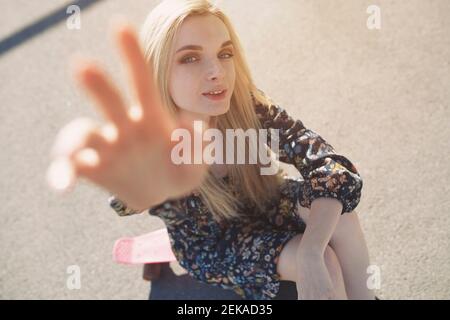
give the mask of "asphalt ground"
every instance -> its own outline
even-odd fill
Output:
[[[448,299],[450,295],[449,245],[450,241],[449,161],[450,45],[450,2],[446,0],[380,0],[376,3],[381,11],[381,29],[367,29],[368,8],[374,2],[362,0],[245,0],[228,0],[219,2],[236,27],[256,82],[293,116],[318,133],[355,164],[364,180],[362,199],[357,208],[369,248],[372,263],[379,268],[381,282],[376,294],[383,299]],[[80,182],[71,194],[61,197],[51,191],[45,183],[45,172],[50,160],[49,152],[57,131],[74,118],[84,116],[101,119],[86,96],[76,88],[68,69],[69,56],[79,52],[99,60],[129,96],[118,53],[111,40],[109,29],[110,18],[115,14],[124,14],[137,28],[158,1],[142,0],[104,0],[81,9],[81,29],[69,30],[61,13],[70,3],[63,1],[0,0],[0,204],[0,299],[148,299],[150,284],[142,279],[142,267],[114,264],[111,253],[114,241],[119,237],[139,235],[163,227],[162,221],[146,214],[124,218],[118,217],[107,205],[107,192],[87,182]],[[76,265],[80,272],[81,288],[69,289],[70,266]]]

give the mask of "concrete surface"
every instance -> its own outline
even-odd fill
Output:
[[[234,23],[242,41],[257,84],[308,127],[318,132],[340,152],[352,160],[364,179],[363,196],[358,208],[370,251],[371,261],[381,269],[381,286],[377,293],[382,299],[437,299],[450,297],[449,240],[450,219],[449,181],[450,25],[450,2],[446,0],[380,0],[375,2],[362,0],[245,0],[219,1]],[[146,0],[106,0],[81,11],[82,30],[67,30],[64,20],[0,56],[0,169],[1,232],[0,237],[0,299],[148,299],[149,284],[141,279],[142,267],[117,265],[111,259],[113,241],[122,236],[139,235],[163,226],[162,221],[147,215],[119,218],[107,205],[107,193],[86,182],[81,182],[70,196],[60,197],[47,188],[44,177],[49,161],[49,150],[59,129],[75,117],[86,116],[100,119],[90,102],[74,85],[67,68],[69,56],[77,51],[100,60],[124,89],[126,84],[116,49],[111,42],[107,27],[112,14],[123,13],[138,27],[158,1]],[[0,40],[52,11],[69,4],[63,1],[1,0]],[[366,8],[373,3],[381,8],[381,30],[368,30]],[[81,289],[68,290],[68,268],[76,264],[81,270]]]

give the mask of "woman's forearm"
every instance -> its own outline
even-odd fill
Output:
[[[339,295],[331,280],[329,272],[325,264],[324,257],[325,250],[332,236],[338,222],[342,209],[342,205],[338,200],[331,198],[317,198],[312,203],[308,223],[297,251],[298,282],[297,289],[300,299],[342,299],[343,297]]]
[[[300,254],[297,257],[297,271],[298,271],[296,284],[297,286],[297,291],[299,300],[306,300],[339,299],[343,299],[339,295],[339,293],[334,286],[324,260],[324,258],[317,255],[308,256]]]
[[[311,204],[311,208],[307,226],[304,233],[298,250],[310,254],[320,254],[322,258],[326,247],[329,243],[340,217],[342,210],[342,204],[339,200],[332,198],[316,198]]]

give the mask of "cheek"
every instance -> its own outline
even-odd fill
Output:
[[[192,75],[186,72],[183,72],[183,70],[175,70],[171,75],[169,85],[172,97],[173,97],[175,101],[177,97],[182,97],[184,96],[186,92],[192,92],[193,86],[193,79]]]
[[[169,82],[169,86],[170,94],[176,105],[184,109],[191,105],[196,105],[196,95],[199,89],[198,89],[197,85],[199,77],[193,72],[187,72],[181,69],[175,70],[171,73]]]

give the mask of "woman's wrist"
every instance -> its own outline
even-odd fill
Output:
[[[323,260],[324,254],[324,249],[318,246],[309,245],[305,245],[305,243],[302,244],[301,243],[297,250],[297,258],[304,260],[311,261],[316,261],[318,262]]]
[[[120,216],[128,216],[140,213],[144,210],[137,210],[130,207],[123,201],[115,195],[111,194],[108,200],[110,207]]]

